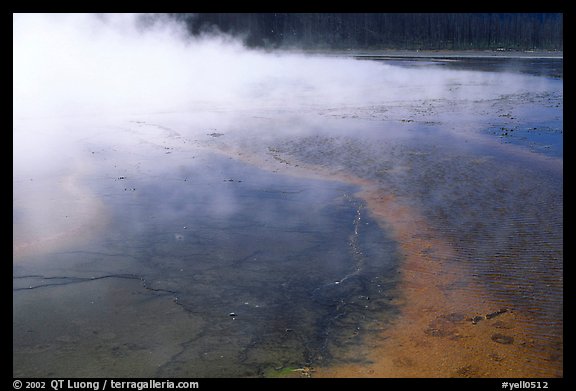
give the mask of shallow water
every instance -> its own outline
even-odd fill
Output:
[[[337,352],[357,335],[363,319],[373,317],[372,313],[395,315],[396,309],[391,303],[398,259],[394,244],[367,214],[363,203],[352,195],[357,189],[339,182],[301,179],[268,172],[222,156],[203,153],[195,154],[193,162],[185,164],[187,153],[148,149],[148,161],[127,159],[120,177],[111,172],[80,179],[83,185],[104,199],[112,221],[89,245],[79,246],[72,243],[64,250],[19,258],[14,265],[14,376],[66,376],[73,369],[74,376],[123,375],[187,377],[222,376],[261,376],[278,368],[297,368],[342,357]],[[114,160],[113,151],[106,158]]]
[[[514,56],[514,55],[499,57],[487,55],[483,56],[465,55],[467,54],[455,55],[446,53],[446,55],[439,54],[431,56],[424,55],[418,56],[403,56],[399,55],[395,56],[358,56],[359,59],[365,59],[385,61],[386,63],[398,65],[406,67],[428,67],[432,66],[446,68],[456,70],[478,70],[488,72],[509,72],[520,73],[557,78],[563,78],[563,62],[561,57]]]
[[[368,337],[388,328],[402,313],[402,292],[397,291],[404,257],[385,221],[377,221],[358,193],[366,182],[377,192],[393,196],[420,213],[427,222],[455,251],[448,261],[467,270],[455,284],[444,289],[489,296],[492,301],[523,316],[521,326],[529,331],[531,347],[526,351],[526,369],[550,362],[557,369],[542,376],[561,376],[563,344],[563,255],[562,80],[530,76],[522,87],[498,92],[498,78],[451,83],[446,98],[400,96],[387,102],[358,105],[248,110],[202,110],[109,118],[102,123],[82,118],[63,130],[68,144],[50,164],[33,170],[26,165],[27,131],[44,127],[43,121],[18,123],[15,152],[14,185],[13,342],[14,376],[79,376],[244,377],[273,376],[300,368],[362,363],[366,360],[356,348]],[[503,64],[486,69],[486,63],[467,60],[466,67],[487,73],[514,68]],[[76,138],[73,127],[91,128]],[[527,73],[539,75],[548,71],[536,69]]]

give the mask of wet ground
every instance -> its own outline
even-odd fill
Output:
[[[70,371],[79,376],[94,376],[102,374],[156,376],[261,376],[275,368],[296,367],[329,359],[346,343],[364,318],[395,310],[391,304],[397,261],[394,244],[369,216],[362,201],[352,195],[358,189],[335,181],[308,180],[274,174],[224,157],[200,151],[193,156],[169,149],[140,149],[146,156],[123,165],[122,174],[76,179],[103,198],[112,222],[94,240],[79,246],[73,241],[62,250],[20,257],[14,265],[14,335],[15,375],[62,376]],[[114,151],[100,151],[102,161],[114,161]],[[159,170],[157,160],[164,161]]]
[[[110,118],[101,124],[79,119],[63,131],[67,145],[48,167],[31,169],[25,163],[26,131],[43,127],[42,122],[22,122],[15,143],[14,194],[13,332],[14,376],[70,377],[74,376],[249,377],[274,376],[427,376],[486,377],[504,375],[562,377],[563,273],[563,92],[557,64],[524,64],[521,75],[505,63],[488,69],[485,62],[469,59],[452,73],[442,73],[444,94],[421,94],[426,84],[397,85],[384,103],[374,99],[348,105],[262,108],[255,110],[204,110]],[[453,364],[436,362],[435,348],[447,353]],[[73,127],[91,128],[77,138]],[[413,64],[395,64],[414,70]]]

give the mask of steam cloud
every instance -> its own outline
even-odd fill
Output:
[[[14,176],[24,176],[23,171],[47,170],[52,166],[69,167],[71,159],[84,159],[86,153],[85,140],[97,133],[101,143],[106,136],[116,144],[123,136],[130,143],[128,136],[112,129],[124,120],[141,120],[141,116],[169,113],[195,113],[186,121],[201,121],[202,115],[219,111],[256,113],[263,110],[290,112],[296,115],[303,110],[310,112],[335,109],[342,113],[364,107],[396,107],[408,111],[427,99],[473,105],[475,100],[499,98],[504,95],[546,88],[544,79],[525,75],[472,71],[453,71],[439,66],[430,68],[407,68],[374,61],[361,61],[350,58],[277,51],[273,52],[246,48],[238,38],[216,33],[191,36],[183,24],[167,17],[131,14],[13,14],[13,134]]]
[[[139,126],[152,117],[151,123],[156,123],[156,115],[167,113],[160,122],[166,127],[174,126],[184,137],[194,141],[197,132],[206,139],[210,123],[224,124],[224,132],[231,136],[226,121],[235,122],[235,115],[252,117],[267,110],[272,121],[261,129],[239,129],[238,133],[250,130],[252,139],[276,137],[269,129],[273,122],[291,135],[304,134],[317,125],[326,127],[324,116],[313,116],[323,111],[346,115],[369,111],[384,112],[391,107],[402,116],[417,108],[426,100],[442,101],[445,108],[455,102],[464,109],[478,100],[500,98],[505,95],[546,88],[544,78],[488,72],[448,70],[440,66],[407,68],[374,61],[360,61],[350,58],[276,51],[272,52],[246,48],[238,38],[216,33],[191,36],[183,25],[169,18],[155,15],[111,14],[14,14],[13,19],[13,182],[14,215],[25,232],[46,226],[45,232],[55,232],[54,225],[70,225],[66,208],[70,201],[89,197],[74,189],[82,187],[75,181],[87,172],[118,176],[126,175],[115,167],[128,168],[143,151],[142,142],[150,141],[159,145],[165,145],[167,135],[161,126]],[[93,151],[114,151],[114,170],[104,164],[105,157]],[[304,111],[312,116],[302,116],[301,122],[276,120],[285,113],[296,116]],[[96,209],[96,202],[83,203],[78,210]]]
[[[245,48],[240,41],[229,36],[213,34],[194,37],[188,35],[184,26],[166,18],[145,19],[142,15],[37,14],[15,15],[13,20],[13,114],[15,119],[35,117],[66,117],[80,115],[101,115],[113,113],[144,113],[164,111],[192,110],[205,107],[236,108],[249,109],[265,107],[328,107],[335,105],[381,104],[387,101],[443,97],[450,92],[447,87],[456,81],[462,84],[476,86],[475,93],[479,96],[510,92],[523,84],[502,81],[478,72],[446,72],[441,69],[435,70],[404,69],[380,63],[341,58],[267,52]]]

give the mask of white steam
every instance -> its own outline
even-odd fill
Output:
[[[244,48],[240,42],[224,35],[190,37],[183,26],[163,17],[144,24],[140,15],[38,14],[17,15],[13,15],[13,113],[15,119],[37,117],[65,117],[81,115],[101,115],[113,113],[141,113],[195,110],[208,107],[249,109],[265,107],[295,108],[300,107],[327,107],[338,105],[382,104],[388,101],[440,98],[457,93],[449,89],[450,84],[472,85],[478,97],[515,91],[520,86],[508,75],[505,82],[478,72],[447,72],[440,70],[405,69],[380,63],[342,58],[314,57],[295,54],[274,54]]]
[[[13,19],[13,182],[15,248],[24,248],[26,243],[37,243],[43,236],[47,246],[65,236],[75,240],[79,232],[89,232],[93,221],[103,225],[104,208],[99,197],[84,187],[81,179],[88,178],[93,186],[100,182],[106,197],[118,177],[162,171],[162,164],[172,168],[171,154],[163,155],[167,160],[157,159],[158,146],[163,153],[171,153],[173,147],[189,147],[197,138],[211,141],[209,133],[225,132],[228,140],[233,132],[243,133],[235,141],[241,143],[277,136],[271,129],[294,135],[307,133],[316,126],[336,130],[325,123],[328,117],[355,117],[357,113],[384,115],[397,121],[421,110],[432,99],[445,109],[456,102],[473,105],[476,100],[496,99],[509,94],[540,88],[535,77],[484,72],[456,71],[437,68],[406,68],[373,61],[359,61],[350,58],[263,51],[245,48],[240,40],[220,34],[188,35],[185,26],[164,17],[135,15],[45,14],[14,14]],[[215,211],[233,210],[234,206],[224,193],[214,196]],[[182,155],[182,165],[194,164],[196,151],[192,148]],[[246,119],[266,116],[266,121],[254,127]],[[182,138],[170,138],[170,128],[176,129]],[[302,117],[295,121],[281,121],[285,113],[289,117]],[[348,131],[348,121],[339,126]]]

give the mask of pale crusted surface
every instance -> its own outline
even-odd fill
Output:
[[[28,214],[24,222],[20,222],[19,226],[23,226],[27,228],[14,233],[13,244],[13,257],[16,261],[23,257],[60,250],[68,245],[88,241],[98,232],[106,226],[109,217],[106,212],[103,201],[94,195],[81,181],[87,170],[86,165],[76,164],[74,171],[57,179],[46,193],[44,187],[32,187],[22,200],[14,201],[14,209],[23,208]]]

